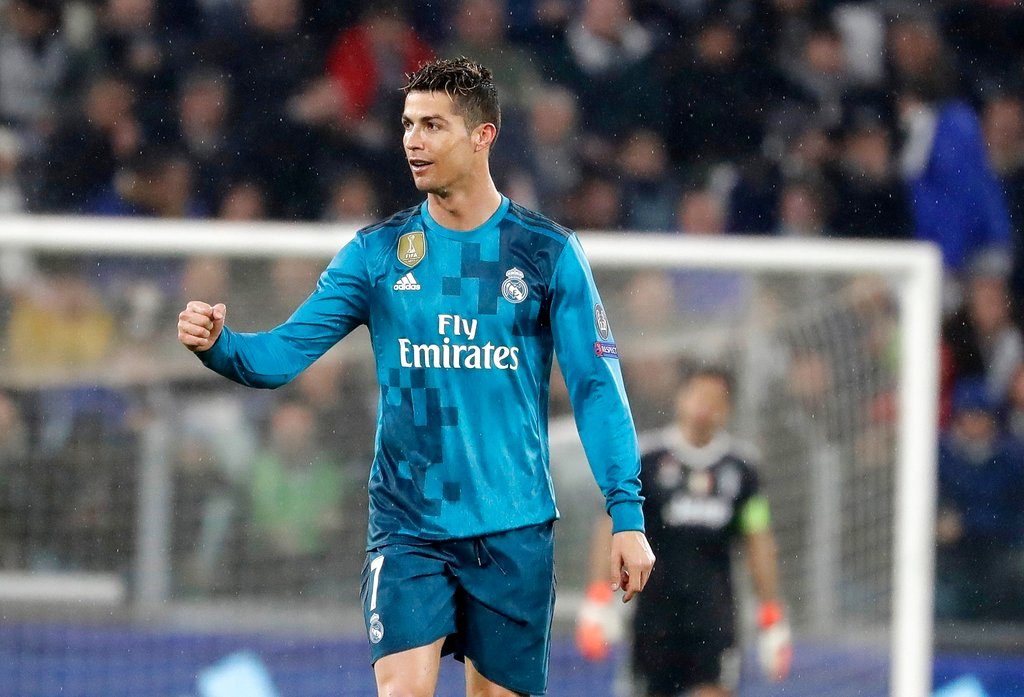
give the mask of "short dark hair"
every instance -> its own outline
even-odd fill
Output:
[[[696,379],[710,379],[720,381],[725,387],[731,401],[733,401],[735,384],[733,374],[728,369],[719,366],[705,365],[699,365],[690,368],[685,372],[682,387],[689,387]]]
[[[406,94],[415,91],[443,91],[453,100],[458,114],[464,118],[468,127],[472,129],[483,123],[493,123],[500,132],[501,118],[497,92],[490,70],[482,65],[463,56],[453,59],[437,59],[421,66],[413,73],[406,76],[408,81],[403,90]]]

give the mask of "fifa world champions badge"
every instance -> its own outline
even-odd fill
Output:
[[[425,235],[423,231],[412,231],[399,237],[396,251],[398,260],[407,267],[412,268],[422,261],[426,253],[426,246]]]
[[[506,278],[502,284],[501,291],[504,298],[511,303],[516,304],[522,302],[528,295],[529,289],[527,283],[523,280],[525,274],[517,268],[513,267],[506,272]]]

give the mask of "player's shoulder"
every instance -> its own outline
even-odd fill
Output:
[[[759,463],[761,459],[761,455],[756,446],[752,443],[735,437],[729,434],[729,446],[727,452],[726,458],[746,470],[756,473],[759,468]]]
[[[572,230],[554,221],[540,213],[510,200],[509,208],[505,219],[510,221],[525,234],[542,235],[562,244],[567,243],[575,234]]]
[[[418,204],[399,211],[381,220],[360,229],[357,234],[365,239],[379,236],[383,233],[400,231],[404,231],[410,224],[415,224],[419,218],[420,212],[420,205]]]
[[[642,458],[650,456],[656,456],[671,450],[671,427],[664,427],[651,430],[643,431],[638,434],[638,445]]]

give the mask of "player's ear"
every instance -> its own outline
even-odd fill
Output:
[[[473,132],[474,151],[479,151],[489,146],[493,145],[497,135],[497,130],[494,124],[490,123],[483,123],[476,127]]]

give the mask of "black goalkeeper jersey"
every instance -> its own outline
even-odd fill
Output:
[[[658,446],[646,451],[640,460],[646,500],[643,505],[647,526],[647,535],[657,559],[656,569],[642,594],[638,596],[634,628],[638,636],[696,638],[724,647],[732,645],[735,635],[735,609],[730,556],[733,541],[740,535],[740,514],[744,506],[758,491],[757,473],[748,460],[738,454],[731,438],[723,432],[704,448],[696,448],[684,442],[677,430],[665,432]]]

